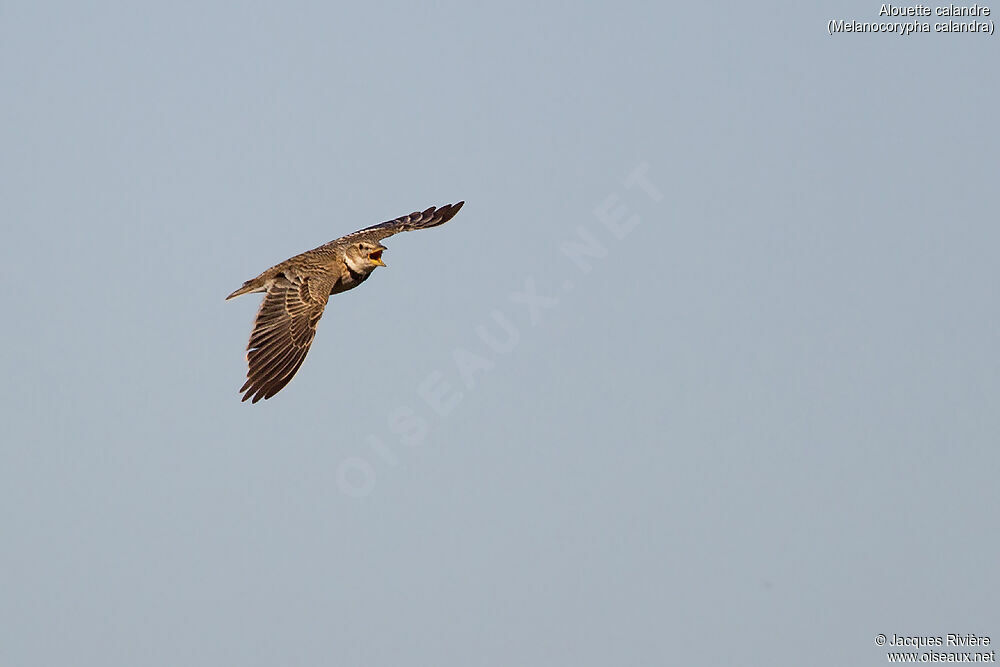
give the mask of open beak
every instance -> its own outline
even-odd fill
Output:
[[[381,257],[384,249],[379,249],[369,254],[369,257],[372,262],[379,266],[386,266],[386,264],[382,261]]]

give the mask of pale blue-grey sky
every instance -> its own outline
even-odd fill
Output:
[[[1000,379],[997,358],[997,40],[986,35],[827,35],[829,18],[874,20],[876,3],[550,4],[110,3],[7,2],[0,9],[0,194],[5,222],[0,264],[7,294],[0,337],[4,432],[0,464],[0,665],[32,665],[860,665],[886,662],[875,635],[972,632],[1000,637],[996,528]],[[386,263],[361,289],[332,298],[306,365],[278,397],[253,406],[239,402],[246,341],[259,296],[223,302],[228,292],[277,261],[365,225],[464,198],[467,206],[445,227],[389,238]]]

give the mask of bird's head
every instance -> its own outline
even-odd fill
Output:
[[[383,252],[388,248],[377,242],[363,241],[359,241],[348,246],[345,252],[345,258],[350,268],[356,272],[365,273],[369,273],[379,266],[386,266],[381,258]]]

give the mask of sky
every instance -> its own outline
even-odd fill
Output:
[[[996,526],[1000,380],[997,356],[997,38],[981,34],[832,34],[828,20],[877,21],[877,3],[394,3],[13,3],[0,5],[0,187],[4,233],[0,477],[0,665],[425,665],[884,664],[878,637],[973,633],[1000,641]],[[449,224],[386,239],[385,263],[362,287],[331,299],[308,359],[294,380],[269,402],[240,403],[245,345],[260,296],[223,297],[272,264],[367,225],[460,199],[467,204]]]

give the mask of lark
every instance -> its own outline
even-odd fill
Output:
[[[226,300],[245,294],[263,292],[265,296],[257,314],[247,348],[248,373],[246,382],[239,391],[244,394],[241,401],[270,399],[289,383],[302,364],[315,336],[318,323],[331,296],[355,288],[369,278],[377,267],[386,266],[381,256],[387,249],[380,241],[400,232],[437,227],[455,216],[463,205],[462,201],[454,204],[430,208],[362,229],[286,260],[268,269],[229,295]]]

